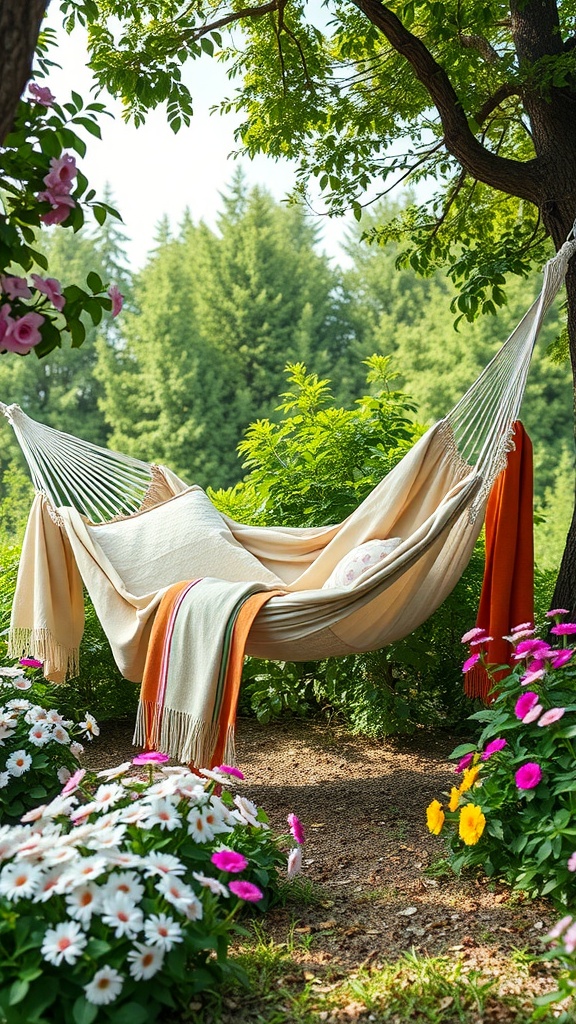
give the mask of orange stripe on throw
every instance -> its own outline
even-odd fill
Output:
[[[498,477],[491,490],[486,511],[486,563],[476,625],[495,639],[483,646],[487,653],[487,662],[493,664],[511,664],[511,645],[501,637],[510,633],[513,626],[525,621],[533,622],[534,610],[533,486],[532,443],[522,424],[518,420],[514,425],[514,449],[509,453],[506,467]],[[488,702],[492,682],[483,668],[477,664],[465,676],[464,686],[466,694],[471,697],[479,697]],[[498,673],[495,679],[502,678],[503,673]]]
[[[142,707],[145,718],[146,750],[154,749],[154,733],[159,730],[160,723],[155,723],[156,709],[159,699],[161,682],[163,677],[165,640],[175,601],[180,593],[189,586],[191,581],[183,581],[171,586],[163,596],[159,604],[153,623],[147,651],[146,661],[141,688],[141,697]]]

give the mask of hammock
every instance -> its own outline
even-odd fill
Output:
[[[32,420],[17,406],[0,406],[12,425],[27,461],[37,493],[24,541],[10,631],[10,656],[32,655],[43,661],[45,674],[56,681],[76,672],[83,625],[83,582],[109,639],[118,667],[128,680],[141,681],[152,622],[162,597],[178,581],[206,578],[253,584],[273,594],[255,617],[247,639],[246,654],[277,660],[311,660],[377,649],[412,632],[446,599],[465,568],[481,528],[486,500],[494,481],[505,466],[525,386],[532,350],[544,317],[562,283],[576,241],[571,241],[545,266],[542,291],[515,330],[451,412],[432,427],[347,519],[334,526],[304,529],[244,526],[219,513],[199,487],[190,487],[168,469],[101,448]],[[393,538],[383,556],[345,586],[338,571],[369,542]]]

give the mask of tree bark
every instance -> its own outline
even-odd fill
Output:
[[[30,77],[34,55],[42,21],[50,0],[0,0],[0,146],[11,129],[18,102]]]

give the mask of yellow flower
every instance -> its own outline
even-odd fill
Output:
[[[428,807],[426,812],[427,818],[427,825],[430,832],[437,835],[441,830],[445,820],[445,815],[442,809],[441,803],[437,800],[433,800]]]
[[[459,791],[462,794],[471,788],[475,782],[480,771],[480,765],[475,765],[468,769],[465,769]]]
[[[450,811],[453,812],[458,808],[460,796],[460,790],[455,787],[451,787],[450,798],[448,806]]]
[[[459,836],[466,845],[475,845],[479,840],[485,828],[486,819],[479,806],[471,804],[466,804],[461,809],[459,823]]]

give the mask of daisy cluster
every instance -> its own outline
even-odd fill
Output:
[[[94,716],[87,714],[80,724],[66,719],[55,709],[47,709],[33,702],[23,695],[32,689],[34,683],[24,673],[22,667],[0,667],[0,728],[0,810],[2,817],[16,819],[27,809],[36,805],[41,800],[56,794],[78,766],[78,760],[84,749],[77,737],[91,739],[100,732]],[[40,663],[33,663],[30,667],[35,667]]]
[[[147,780],[135,775],[131,761],[90,778],[83,768],[73,773],[56,799],[25,814],[19,825],[0,827],[0,924],[14,917],[34,919],[35,930],[24,959],[16,955],[17,931],[4,933],[0,950],[14,941],[7,963],[0,963],[4,984],[16,981],[22,968],[58,976],[62,982],[55,994],[64,1021],[76,1019],[71,1008],[85,1002],[97,1006],[138,1001],[147,1007],[148,1020],[155,1020],[164,1003],[173,1006],[175,988],[183,996],[215,983],[209,969],[222,966],[237,910],[245,903],[265,903],[264,885],[273,886],[275,870],[286,860],[280,841],[273,838],[263,813],[246,797],[229,793],[230,773],[241,776],[237,769],[223,767],[194,774],[185,768],[170,768],[158,762],[169,760],[162,754],[135,757],[136,766],[151,762],[156,773]],[[291,815],[290,830],[298,845],[304,839],[298,818]],[[295,873],[294,854],[290,872]]]
[[[461,637],[472,651],[462,669],[483,673],[491,690],[489,706],[470,717],[484,726],[477,742],[459,745],[450,756],[457,761],[458,784],[452,786],[445,801],[434,800],[427,808],[428,829],[438,835],[447,824],[452,851],[451,862],[456,871],[479,864],[490,874],[501,874],[511,883],[534,894],[543,892],[560,903],[573,897],[576,872],[573,801],[576,795],[575,711],[576,657],[568,639],[576,634],[576,623],[565,621],[566,609],[556,608],[547,613],[550,622],[547,639],[539,638],[531,621],[521,623],[495,644],[499,662],[508,656],[509,666],[489,663],[494,638],[478,626]]]

